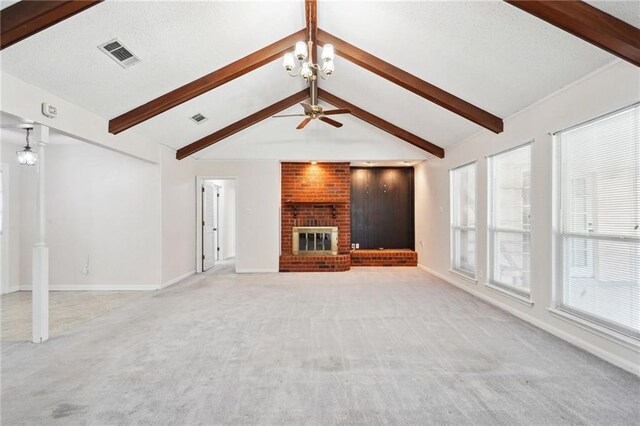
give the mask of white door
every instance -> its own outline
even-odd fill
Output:
[[[202,237],[203,259],[202,270],[205,271],[215,266],[217,247],[217,239],[216,218],[217,214],[216,191],[214,187],[205,184],[202,188]]]

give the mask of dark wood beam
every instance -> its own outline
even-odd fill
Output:
[[[350,103],[322,89],[318,88],[318,97],[323,100],[339,108],[345,108],[350,110],[352,115],[411,144],[440,158],[444,158],[444,149],[388,122]]]
[[[525,0],[504,0],[508,3],[545,21],[637,66],[640,66],[640,29],[602,11],[582,1],[571,0],[553,1]]]
[[[281,111],[308,99],[309,95],[308,90],[305,89],[242,119],[234,123],[184,147],[179,149],[176,154],[176,158],[180,160],[185,158],[228,137],[257,123],[276,114]]]
[[[220,86],[262,66],[272,61],[286,52],[299,40],[304,39],[306,31],[302,29],[282,39],[215,71],[146,103],[109,121],[109,133],[116,134],[121,132],[156,116],[170,109]]]
[[[42,1],[28,0],[30,1],[22,0],[0,11],[0,50],[10,46],[62,21],[101,2],[103,0],[85,1],[60,1],[50,0]]]
[[[336,52],[342,57],[434,103],[496,133],[501,133],[503,129],[503,123],[502,119],[417,77],[354,46],[318,28],[318,39],[321,44],[332,44]]]

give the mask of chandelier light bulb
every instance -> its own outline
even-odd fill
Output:
[[[325,61],[323,66],[322,71],[327,75],[331,75],[335,69],[334,63],[333,60],[328,60],[330,61]]]
[[[283,63],[283,67],[284,67],[286,71],[291,71],[294,69],[295,63],[295,59],[293,53],[286,53],[284,56]]]
[[[334,53],[334,49],[333,45],[329,44],[325,44],[322,51],[322,60],[326,62],[333,61],[335,55]]]
[[[305,42],[303,41],[298,41],[295,46],[294,54],[296,58],[300,61],[303,61],[307,56],[307,47]]]
[[[303,64],[302,62],[301,74],[303,78],[307,79],[311,77],[313,73],[308,62],[304,62]]]

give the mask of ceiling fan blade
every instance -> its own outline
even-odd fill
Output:
[[[303,129],[312,119],[310,117],[306,117],[296,128],[297,129]]]
[[[348,114],[352,112],[348,109],[335,109],[331,110],[323,111],[323,115],[329,115],[344,114]]]
[[[313,109],[312,105],[305,103],[301,103],[299,104],[303,107],[306,114],[310,114],[313,113]]]
[[[305,114],[285,114],[281,115],[275,115],[271,117],[273,118],[292,117],[303,117],[307,115]]]
[[[339,128],[343,126],[343,124],[336,121],[332,119],[322,116],[318,118],[320,119],[320,120],[333,126]]]

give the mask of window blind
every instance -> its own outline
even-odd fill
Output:
[[[476,202],[475,198],[476,192],[476,169],[475,162],[452,170],[450,172],[451,227],[451,268],[474,279],[476,275]]]
[[[517,148],[489,157],[490,195],[490,218],[489,229],[490,259],[489,278],[490,282],[525,297],[530,295],[530,267],[531,189],[531,143]]]
[[[562,271],[557,302],[560,308],[602,325],[635,337],[640,337],[640,116],[640,105],[636,105],[556,134],[560,145],[561,165],[560,175],[561,193],[561,259]]]

